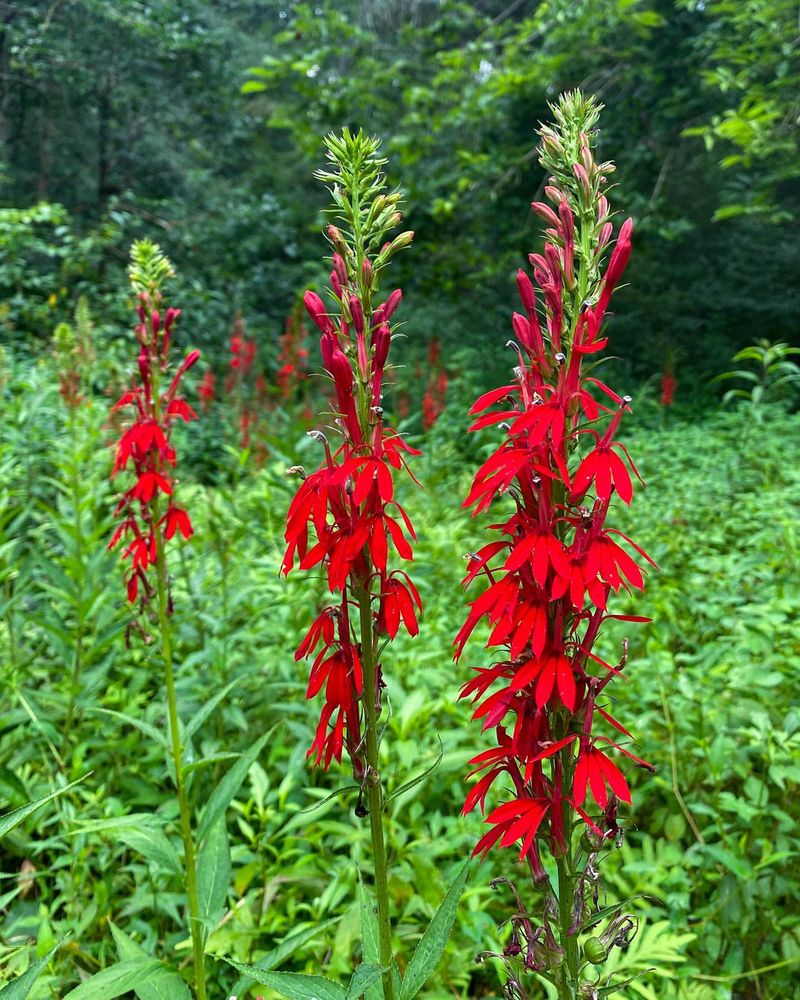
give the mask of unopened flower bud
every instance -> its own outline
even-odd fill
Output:
[[[351,294],[349,298],[349,306],[353,324],[358,335],[361,336],[363,333],[363,312],[361,303],[357,295]]]
[[[373,364],[378,371],[382,371],[387,359],[391,341],[391,333],[388,323],[383,323],[372,333],[371,344],[373,351]]]
[[[344,240],[340,231],[335,225],[329,225],[327,229],[327,234],[329,239],[333,245],[340,249],[344,247]]]
[[[531,207],[534,213],[556,229],[560,228],[560,222],[558,217],[550,207],[544,203],[538,202],[532,202]]]
[[[389,244],[388,251],[391,255],[399,250],[409,246],[413,240],[414,236],[414,231],[407,231],[400,234]]]
[[[591,186],[588,175],[582,164],[574,163],[573,166],[573,171],[587,200],[591,199]]]
[[[342,285],[346,285],[347,281],[347,271],[345,261],[341,254],[335,253],[332,259],[334,269]]]
[[[179,369],[179,374],[184,374],[198,361],[201,355],[200,350],[193,350],[186,356]]]
[[[365,258],[362,264],[362,274],[363,282],[368,289],[371,285],[373,278],[374,269],[369,259]]]

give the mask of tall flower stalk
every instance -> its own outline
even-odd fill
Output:
[[[640,547],[607,522],[617,500],[630,505],[637,470],[616,434],[631,401],[592,376],[592,360],[608,343],[601,330],[612,296],[630,257],[632,221],[624,222],[609,253],[615,229],[605,191],[614,164],[595,162],[594,151],[599,105],[577,92],[564,95],[552,109],[556,123],[541,129],[540,161],[550,176],[544,191],[550,203],[533,203],[533,211],[546,223],[544,252],[529,255],[538,292],[524,270],[516,280],[524,311],[512,316],[518,362],[513,381],[480,397],[469,412],[477,417],[471,429],[495,428],[503,433],[499,446],[477,472],[465,504],[478,514],[499,500],[511,505],[508,516],[493,526],[500,536],[470,555],[465,585],[482,578],[487,586],[471,602],[468,616],[456,639],[457,659],[478,623],[489,620],[488,648],[498,651],[498,660],[480,668],[462,689],[491,744],[471,761],[474,782],[463,809],[486,808],[490,788],[504,800],[485,815],[489,829],[474,848],[476,854],[517,844],[540,904],[535,909],[512,884],[511,937],[501,957],[506,967],[505,996],[528,998],[524,973],[536,973],[554,985],[561,1000],[597,996],[602,984],[595,971],[613,944],[624,946],[635,931],[635,920],[617,908],[606,918],[604,931],[587,934],[603,921],[594,917],[598,860],[621,833],[618,807],[632,798],[620,761],[651,768],[628,748],[633,737],[611,713],[607,687],[627,666],[627,640],[616,664],[596,648],[605,621],[647,621],[608,610],[613,593],[644,587],[643,563],[654,565]]]
[[[361,789],[356,814],[369,816],[378,915],[379,947],[385,999],[393,999],[391,929],[388,904],[388,874],[383,821],[385,804],[379,759],[383,682],[382,652],[402,627],[416,636],[422,601],[406,571],[391,568],[390,548],[403,560],[411,560],[414,531],[409,518],[395,498],[395,474],[407,468],[406,456],[419,454],[385,423],[382,401],[383,383],[392,337],[390,321],[401,300],[401,292],[395,289],[379,304],[379,284],[383,272],[396,251],[409,245],[414,234],[406,231],[388,241],[385,234],[401,221],[398,192],[386,194],[378,140],[344,130],[341,137],[331,135],[324,141],[330,166],[315,175],[331,186],[334,222],[326,232],[333,251],[329,309],[314,292],[307,291],[303,301],[320,334],[322,363],[334,386],[332,440],[320,431],[311,432],[325,453],[320,467],[310,474],[298,466],[291,470],[303,480],[288,510],[283,571],[288,574],[297,560],[302,570],[323,566],[332,602],[321,610],[296,652],[296,659],[313,659],[306,697],[324,696],[320,719],[308,756],[324,769],[347,754]]]
[[[175,684],[171,622],[172,605],[167,562],[167,547],[177,534],[188,540],[193,530],[188,512],[176,504],[174,471],[178,460],[171,439],[175,423],[190,421],[198,416],[180,392],[183,377],[199,358],[199,351],[190,351],[174,371],[169,353],[180,309],[164,308],[162,287],[173,274],[172,267],[157,245],[143,241],[133,244],[129,276],[138,298],[138,323],[133,327],[139,346],[136,378],[114,407],[129,416],[117,445],[112,477],[127,471],[131,483],[121,496],[114,511],[119,523],[108,547],[124,546],[122,556],[127,563],[126,584],[128,600],[139,607],[141,631],[153,619],[160,638],[167,697],[171,756],[178,799],[194,971],[194,985],[198,1000],[206,998],[203,927],[198,897],[197,870],[183,760],[183,750]]]

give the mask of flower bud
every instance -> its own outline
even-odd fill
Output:
[[[337,346],[331,351],[330,372],[336,384],[337,391],[349,392],[352,388],[354,381],[351,365],[343,351]]]
[[[520,297],[525,309],[529,316],[535,314],[536,306],[536,302],[535,291],[529,277],[522,269],[518,269],[516,280]]]
[[[373,349],[374,355],[373,361],[375,368],[379,371],[383,369],[387,359],[391,341],[391,333],[388,323],[383,323],[373,332],[371,345]]]
[[[327,316],[324,304],[318,295],[309,290],[304,293],[304,304],[311,318],[318,327],[324,333],[333,332],[333,325],[329,317]]]
[[[353,324],[358,336],[363,335],[363,312],[361,303],[359,299],[356,295],[352,294],[349,297],[349,306]]]
[[[342,286],[346,285],[348,279],[346,265],[343,257],[339,253],[335,253],[332,259],[335,272]]]
[[[560,221],[558,217],[549,206],[544,203],[538,202],[534,202],[530,204],[534,213],[550,225],[558,229],[560,228]]]
[[[362,264],[362,277],[365,287],[370,288],[373,280],[373,267],[369,259],[365,258]]]
[[[409,246],[413,240],[414,236],[414,231],[407,231],[400,234],[389,244],[388,249],[389,254],[393,254],[399,250]],[[395,213],[399,216],[400,213]]]
[[[384,317],[388,321],[396,309],[400,304],[402,300],[402,291],[399,289],[394,289],[389,295],[384,306]]]
[[[327,229],[327,234],[330,241],[336,248],[340,250],[346,245],[339,229],[335,226],[329,225]]]
[[[574,237],[574,222],[572,213],[566,198],[563,198],[559,204],[558,209],[558,213],[561,224],[561,230],[563,234],[565,242],[569,243],[573,241]]]
[[[199,359],[202,353],[198,350],[192,350],[185,358],[179,369],[179,373],[182,374],[186,373]]]
[[[588,175],[582,164],[574,163],[573,166],[573,171],[587,200],[591,199],[591,186]]]

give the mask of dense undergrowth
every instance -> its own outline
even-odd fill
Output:
[[[611,900],[631,896],[642,922],[638,938],[613,960],[619,969],[658,971],[629,986],[629,994],[655,1000],[792,997],[800,970],[800,917],[793,902],[799,838],[800,712],[796,702],[798,574],[799,416],[772,411],[758,424],[748,408],[683,420],[645,408],[638,429],[630,432],[648,488],[619,520],[662,567],[649,579],[645,611],[655,621],[604,637],[612,663],[626,633],[636,669],[615,691],[658,774],[638,783],[623,845],[602,865]],[[128,627],[119,565],[106,551],[113,503],[106,401],[97,397],[71,411],[62,404],[50,358],[16,368],[4,387],[0,458],[0,634],[4,693],[0,723],[0,791],[6,811],[79,780],[15,829],[2,843],[0,903],[0,984],[62,942],[30,997],[63,997],[83,978],[137,950],[188,964],[192,952],[182,926],[176,805],[169,788],[164,709],[157,653]],[[283,469],[298,462],[314,465],[314,443],[296,431],[275,436],[262,469],[232,446],[208,460],[209,437],[193,426],[187,433],[181,495],[192,511],[196,534],[172,565],[180,700],[200,837],[201,897],[213,962],[210,996],[252,996],[222,957],[345,978],[360,940],[355,864],[368,864],[368,828],[354,815],[355,785],[346,771],[311,772],[304,760],[316,720],[292,653],[313,611],[313,585],[278,577],[284,514],[292,490]],[[459,582],[473,531],[458,504],[478,452],[491,446],[491,436],[466,440],[463,408],[454,403],[425,438],[417,468],[426,492],[407,498],[419,535],[415,574],[427,611],[419,638],[398,640],[392,652],[390,759],[383,761],[391,801],[388,831],[398,952],[408,955],[480,830],[478,817],[460,818],[467,758],[476,752],[467,706],[455,700],[471,664],[453,665],[451,643],[464,611]],[[515,872],[511,858],[492,855],[472,874],[444,960],[425,997],[496,996],[496,977],[472,958],[502,939],[490,878]],[[279,413],[275,427],[293,426]]]

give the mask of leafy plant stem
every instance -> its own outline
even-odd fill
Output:
[[[196,862],[191,825],[191,818],[184,780],[182,758],[183,754],[179,723],[172,656],[172,646],[168,607],[167,568],[160,535],[156,532],[157,546],[157,572],[156,576],[158,615],[167,691],[171,750],[179,805],[181,831],[184,849],[184,865],[193,956],[195,987],[198,1000],[206,1000],[205,976],[202,929],[198,900]],[[157,522],[157,513],[153,514]]]
[[[672,791],[684,817],[698,843],[702,845],[706,842],[696,822],[683,797],[680,789],[674,727],[664,690],[663,684],[659,681],[659,694],[668,733],[670,753],[671,771],[671,783]]]
[[[392,973],[392,952],[391,929],[388,907],[388,871],[383,824],[383,793],[379,771],[376,696],[376,667],[374,651],[375,647],[370,599],[365,587],[360,586],[357,592],[362,646],[362,664],[364,681],[365,741],[367,766],[366,785],[378,915],[379,945],[380,964],[384,967],[383,984],[385,1000],[394,1000]]]
[[[573,901],[575,889],[575,882],[568,856],[556,859],[558,878],[558,906],[560,942],[564,952],[564,961],[561,980],[558,984],[559,1000],[575,1000],[578,975],[578,958],[577,939],[571,931],[573,920]]]
[[[75,582],[75,645],[69,689],[68,704],[62,735],[62,755],[66,756],[69,745],[69,738],[74,717],[82,664],[84,621],[83,616],[83,575],[78,573]],[[69,420],[72,450],[71,463],[71,479],[76,555],[82,565],[84,552],[81,518],[81,496],[78,452],[79,444],[76,423],[75,409],[71,407]]]

